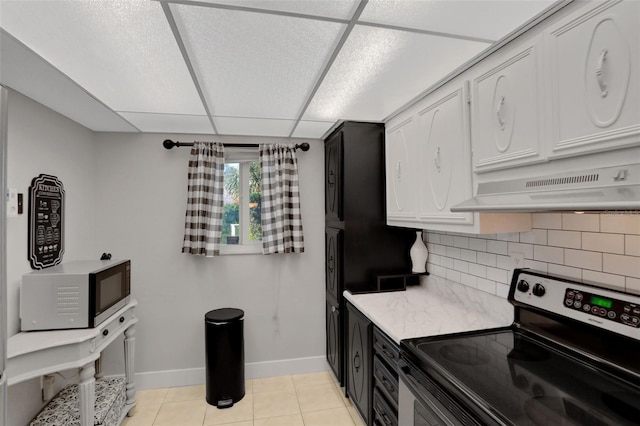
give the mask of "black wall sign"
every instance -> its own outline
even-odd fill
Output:
[[[64,193],[63,184],[54,176],[42,174],[33,179],[29,191],[29,235],[28,258],[32,269],[41,269],[56,265],[61,262],[64,251]]]

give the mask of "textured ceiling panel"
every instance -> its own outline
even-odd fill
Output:
[[[242,118],[228,117],[214,117],[214,121],[219,134],[228,135],[265,136],[284,137],[288,137],[295,122],[294,120],[283,120]]]
[[[554,0],[519,0],[515,1],[493,0],[442,0],[420,1],[392,0],[370,0],[364,10],[359,20],[364,21],[431,31],[455,34],[493,40],[498,40],[552,4]]]
[[[137,127],[143,132],[166,133],[186,133],[209,134],[215,133],[207,116],[185,115],[156,114],[138,113],[121,113],[121,115]]]
[[[1,53],[0,68],[0,83],[52,109],[78,123],[94,131],[117,132],[136,132],[137,129],[93,97],[46,61],[4,31],[0,31],[0,49]]]
[[[300,121],[291,137],[310,138],[320,138],[332,127],[335,122],[311,121]]]
[[[114,110],[121,111],[203,114],[204,110],[159,2],[146,0],[60,1],[10,1],[2,0],[0,25],[10,33]]]
[[[280,0],[199,0],[206,3],[245,7],[281,12],[285,12],[341,19],[350,19],[355,11],[359,2],[358,0],[308,0],[302,1]]]
[[[263,14],[179,5],[172,5],[171,9],[206,97],[210,109],[213,115],[240,117],[256,117],[286,119],[296,119],[345,27],[341,24]]]
[[[482,43],[357,25],[350,36],[302,119],[307,120],[329,121],[338,118],[348,120],[381,120],[390,114],[472,57],[487,47],[488,43]]]

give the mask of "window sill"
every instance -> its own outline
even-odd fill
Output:
[[[260,243],[258,244],[247,244],[243,245],[223,244],[220,245],[220,255],[238,255],[259,254],[263,254],[262,248],[262,244]]]

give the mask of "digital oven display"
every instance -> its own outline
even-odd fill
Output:
[[[609,309],[610,308],[611,308],[613,304],[612,300],[603,298],[598,296],[591,296],[591,300],[590,298],[591,305],[593,305]]]

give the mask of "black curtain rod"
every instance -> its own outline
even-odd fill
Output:
[[[192,146],[194,145],[194,142],[184,142],[174,141],[167,139],[162,142],[165,149],[172,149],[173,147]],[[222,143],[225,147],[229,146],[230,147],[254,147],[256,148],[260,145],[256,144],[252,144],[242,143],[237,144],[233,143]],[[300,149],[305,152],[310,149],[309,143],[295,144],[295,149]]]

